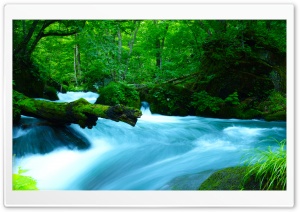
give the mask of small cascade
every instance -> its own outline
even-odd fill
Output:
[[[77,131],[68,126],[55,127],[48,124],[48,123],[38,119],[30,118],[23,116],[20,122],[20,126],[15,126],[13,129],[13,155],[16,157],[23,157],[28,155],[37,154],[46,154],[58,149],[82,150],[90,148],[90,143],[88,139]]]
[[[150,110],[150,106],[148,102],[144,101],[142,101],[141,104],[142,105],[140,109],[143,115],[152,115],[151,111]]]
[[[95,103],[99,95],[99,94],[92,92],[68,92],[66,93],[58,93],[59,100],[56,101],[59,102],[71,102],[79,99],[82,98],[86,99],[89,102],[93,104]]]

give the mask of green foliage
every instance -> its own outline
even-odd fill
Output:
[[[219,109],[220,111],[220,105],[225,101],[218,97],[213,97],[209,95],[206,91],[202,91],[193,94],[192,97],[191,105],[196,109],[196,113],[200,113],[208,109],[214,113],[216,113]]]
[[[93,91],[91,90],[96,90],[101,86],[105,86],[105,81],[106,79],[110,79],[110,74],[102,70],[98,69],[89,69],[83,73],[84,82],[83,83],[84,90],[88,90]]]
[[[159,86],[156,86],[151,89],[147,98],[146,97],[146,101],[148,101],[152,104],[150,105],[152,113],[158,113],[166,115],[179,115],[181,116],[188,115],[189,111],[190,108],[188,103],[190,100],[191,95],[190,91],[184,88],[179,86],[169,85],[163,85]]]
[[[140,100],[138,92],[136,91],[134,87],[127,84],[123,83],[110,82],[108,85],[98,90],[100,95],[97,100],[96,103],[98,104],[102,104],[109,105],[113,106],[117,104],[122,104],[131,107],[140,108]]]
[[[225,102],[230,104],[233,105],[238,105],[240,104],[238,96],[238,94],[239,93],[235,92],[231,94],[225,99]]]
[[[18,173],[17,174],[13,174],[12,177],[13,190],[38,190],[37,185],[37,181],[31,177],[29,176],[24,176],[23,174],[27,172],[29,170],[24,170],[19,167],[18,169]]]
[[[286,120],[286,99],[285,95],[279,92],[273,91],[272,91],[269,96],[268,99],[263,102],[259,104],[258,108],[261,112],[262,111],[263,116],[267,121],[280,120]]]
[[[282,140],[281,142],[276,142],[280,145],[276,150],[269,148],[265,150],[256,149],[253,154],[255,154],[246,160],[246,165],[247,164],[249,168],[245,176],[245,183],[249,178],[251,176],[255,176],[255,178],[260,184],[260,189],[265,190],[286,190],[286,184],[287,180],[286,175],[286,140]]]
[[[270,95],[269,98],[271,104],[269,105],[269,109],[271,113],[277,112],[280,111],[286,110],[286,97],[284,97],[281,93],[273,91]]]
[[[172,90],[166,89],[162,87],[161,87],[157,89],[156,90],[153,94],[153,96],[160,105],[160,107],[168,108],[167,111],[168,114],[172,114],[173,112],[179,108],[179,106],[177,103],[179,96]]]
[[[276,112],[272,114],[268,114],[264,115],[264,119],[267,121],[286,121],[286,111],[279,111],[277,112]]]
[[[244,119],[252,119],[256,118],[261,117],[262,113],[259,111],[255,109],[250,108],[252,109],[243,110],[239,108],[237,108],[237,118]]]
[[[95,91],[100,87],[104,87],[111,81],[139,85],[154,83],[156,86],[176,78],[194,73],[200,73],[196,77],[183,79],[174,83],[195,93],[192,98],[178,94],[176,89],[158,88],[151,91],[154,109],[164,114],[205,114],[210,116],[235,117],[247,118],[257,116],[262,112],[268,115],[278,113],[282,116],[286,103],[285,97],[286,53],[286,21],[282,20],[89,20],[85,21],[63,20],[58,21],[46,20],[17,20],[13,22],[14,66],[14,88],[30,97],[41,96],[45,83],[51,86],[49,79],[53,80],[70,91]],[[253,106],[245,108],[239,105],[245,98],[252,97],[261,102],[267,98],[267,91],[273,88],[284,93],[273,93],[260,109]],[[106,99],[112,105],[127,99],[123,89],[115,87],[116,95]],[[43,34],[63,34],[70,31],[76,33],[68,36],[46,36],[37,40],[39,32]],[[30,29],[36,23],[36,27],[28,43],[23,42]],[[29,69],[26,77],[23,71],[25,67]],[[17,118],[18,111],[17,106],[14,112]],[[43,24],[50,24],[42,30]]]

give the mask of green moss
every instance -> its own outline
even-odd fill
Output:
[[[35,111],[37,110],[34,103],[34,100],[27,98],[29,99],[25,99],[20,102],[20,106],[23,107],[30,108],[30,111]]]
[[[240,166],[238,167],[231,167],[220,170],[219,170],[214,173],[206,180],[200,185],[199,190],[259,190],[259,183],[256,182],[250,177],[247,182],[244,182],[244,177],[248,169],[248,167]]]
[[[266,114],[264,115],[264,119],[267,121],[286,121],[286,111],[278,111],[278,112],[271,114]]]
[[[244,119],[249,119],[260,118],[262,115],[263,114],[259,111],[255,109],[251,109],[247,110],[243,111],[244,110],[239,110],[237,114],[237,118]]]
[[[106,115],[105,111],[106,111],[109,106],[103,105],[97,105],[97,107],[94,107],[90,105],[87,105],[85,108],[85,106],[81,108],[81,109],[87,113],[96,114],[100,117],[105,117]]]
[[[59,99],[57,95],[57,90],[53,87],[49,86],[45,86],[44,93],[44,98],[54,101],[54,100],[58,100]]]

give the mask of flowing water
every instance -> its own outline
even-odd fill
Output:
[[[13,127],[13,149],[14,153],[13,170],[17,172],[18,167],[29,170],[25,173],[38,181],[38,188],[42,190],[167,190],[175,189],[186,190],[197,189],[202,182],[216,170],[241,164],[243,156],[252,149],[257,148],[278,147],[276,142],[286,138],[286,122],[269,122],[258,120],[219,119],[190,116],[183,117],[152,114],[147,103],[143,102],[141,110],[143,114],[134,127],[124,123],[99,118],[96,126],[91,129],[83,129],[75,124],[62,128],[41,125],[38,119],[22,116],[23,127]],[[93,93],[76,92],[76,93],[69,92],[65,94],[59,94],[60,102],[66,102],[73,101],[81,97],[86,98],[89,102],[94,103],[98,95]]]

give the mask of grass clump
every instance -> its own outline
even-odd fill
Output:
[[[281,142],[276,141],[280,146],[276,149],[272,149],[270,146],[267,150],[256,149],[248,154],[244,155],[244,157],[248,157],[245,161],[242,166],[231,167],[219,170],[214,173],[200,185],[199,190],[286,190],[286,185],[287,181],[286,174],[286,140],[282,140]],[[251,154],[250,158],[249,154]]]
[[[256,181],[258,181],[260,186],[260,190],[286,190],[286,184],[287,180],[286,175],[286,140],[281,140],[283,141],[279,142],[278,141],[279,147],[275,152],[270,146],[267,150],[262,150],[256,149],[255,154],[246,161],[248,165],[248,170],[244,178],[245,182],[249,180],[250,177],[254,176]]]

